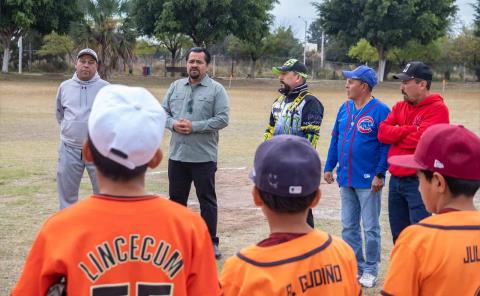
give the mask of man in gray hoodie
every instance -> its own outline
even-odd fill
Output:
[[[96,53],[92,49],[86,48],[78,53],[75,67],[76,71],[71,79],[62,82],[58,89],[56,99],[56,117],[60,126],[61,134],[61,141],[59,149],[59,154],[57,174],[57,186],[61,210],[77,202],[78,198],[80,182],[86,167],[94,192],[98,193],[94,164],[86,164],[82,156],[82,147],[87,135],[87,124],[93,102],[98,92],[101,88],[109,83],[101,79],[97,72],[98,64],[98,58]]]

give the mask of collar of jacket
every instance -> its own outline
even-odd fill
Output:
[[[75,72],[72,78],[74,81],[82,85],[88,85],[92,84],[96,82],[100,79],[100,77],[97,71],[95,74],[91,79],[87,81],[82,81],[84,80],[79,79],[76,73],[77,72]]]
[[[309,90],[308,89],[308,85],[305,83],[302,84],[296,87],[289,93],[288,92],[286,89],[282,88],[278,90],[280,93],[284,95],[288,98],[296,98],[301,92]]]
[[[206,74],[201,81],[196,85],[207,86],[211,86],[212,82],[211,83],[211,78]],[[187,77],[185,81],[185,85],[191,85],[189,77]]]

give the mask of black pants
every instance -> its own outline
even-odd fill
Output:
[[[217,169],[217,162],[207,162],[197,163],[176,161],[169,159],[168,169],[169,187],[169,195],[171,200],[186,206],[187,204],[192,182],[193,180],[200,206],[201,215],[207,225],[213,243],[218,245],[219,240],[216,235],[217,229],[217,203],[215,189],[215,173]]]
[[[311,208],[308,211],[307,220],[307,224],[309,224],[313,229],[314,227],[314,221],[313,212]]]

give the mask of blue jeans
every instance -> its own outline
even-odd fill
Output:
[[[381,243],[379,219],[381,207],[381,191],[374,192],[369,189],[357,189],[349,187],[341,187],[340,192],[342,203],[341,213],[343,230],[342,231],[342,238],[353,248],[357,261],[359,274],[368,273],[377,276],[378,272],[378,268],[380,261]],[[363,253],[363,245],[360,224],[362,220],[363,233],[365,238],[365,257]]]
[[[389,183],[389,196],[388,200],[389,218],[393,241],[395,243],[402,230],[412,224],[416,223],[430,215],[426,210],[424,205],[418,188],[419,184],[418,178],[415,176],[399,177],[391,176]]]

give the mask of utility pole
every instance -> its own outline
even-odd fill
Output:
[[[18,70],[19,74],[22,74],[22,66],[23,48],[23,38],[24,37],[20,36],[18,42],[19,55],[19,59]]]
[[[307,28],[308,24],[307,19],[301,16],[299,16],[297,17],[304,21],[305,25],[304,43],[303,62],[305,65],[306,63],[306,57],[307,41]]]
[[[324,50],[324,42],[325,36],[324,31],[322,28],[321,44],[321,68],[324,68],[324,61],[325,57]]]

